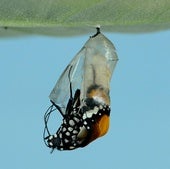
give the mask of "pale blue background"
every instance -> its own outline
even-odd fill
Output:
[[[0,84],[0,139],[0,168],[5,169],[69,169],[153,169],[170,169],[170,31],[134,35],[103,33],[115,44],[119,58],[119,61],[115,70],[111,85],[111,97],[112,101],[111,122],[110,130],[106,136],[99,139],[82,149],[62,152],[56,150],[52,155],[49,150],[44,144],[42,138],[43,126],[43,115],[50,103],[48,97],[51,90],[55,84],[61,73],[72,58],[79,51],[94,30],[91,34],[78,37],[62,38],[38,37],[39,36],[8,39],[0,39],[0,75],[1,79]]]

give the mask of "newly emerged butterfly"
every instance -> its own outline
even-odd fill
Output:
[[[101,33],[99,28],[97,28],[97,33],[90,38],[66,68],[60,77],[52,91],[49,97],[52,104],[47,111],[44,116],[45,125],[44,134],[44,140],[47,146],[52,149],[65,150],[70,150],[85,146],[94,140],[102,136],[107,133],[109,126],[110,104],[110,98],[109,94],[110,90],[110,83],[112,74],[117,62],[118,58],[115,49],[114,45]],[[47,126],[49,118],[51,114],[54,110],[57,110],[62,114],[63,120],[61,125],[55,134],[51,134]]]

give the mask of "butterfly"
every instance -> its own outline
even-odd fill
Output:
[[[52,104],[45,113],[44,118],[45,127],[44,129],[43,138],[46,145],[53,150],[55,149],[62,150],[72,150],[77,148],[84,147],[96,139],[106,134],[109,128],[110,104],[110,83],[113,71],[116,65],[118,58],[115,48],[111,41],[106,38],[100,31],[100,28],[97,28],[97,33],[89,38],[89,39],[65,69],[51,92],[49,97]],[[50,116],[52,112],[57,111],[61,114],[63,119],[61,125],[56,132],[57,133],[51,134],[48,126]]]

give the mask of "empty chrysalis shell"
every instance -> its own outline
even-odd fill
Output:
[[[64,150],[70,150],[88,145],[91,142],[107,133],[109,126],[110,104],[110,83],[113,71],[115,67],[118,60],[114,45],[101,33],[99,28],[97,28],[97,33],[89,39],[75,57],[73,58],[60,77],[52,91],[49,97],[52,103],[52,104],[45,114],[44,119],[45,123],[44,136],[44,140],[47,146],[53,149]],[[63,117],[63,121],[61,125],[57,131],[54,135],[51,134],[47,126],[50,115],[56,108],[59,111]]]

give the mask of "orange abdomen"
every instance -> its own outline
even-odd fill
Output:
[[[100,117],[95,121],[97,122],[93,124],[91,130],[90,134],[89,135],[88,140],[86,140],[86,144],[84,146],[88,144],[98,138],[101,137],[106,134],[109,128],[109,123],[110,121],[109,116],[104,114],[104,115]]]

